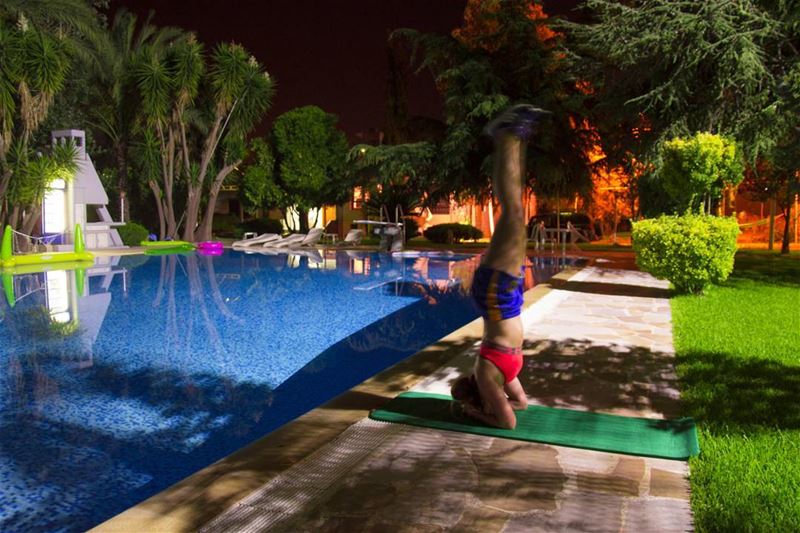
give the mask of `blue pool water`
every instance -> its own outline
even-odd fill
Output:
[[[356,252],[267,256],[227,251],[221,256],[180,255],[115,257],[90,270],[82,284],[74,271],[62,271],[6,277],[0,311],[0,510],[0,531],[81,531],[99,523],[253,441],[399,361],[477,317],[477,311],[462,289],[461,278],[469,278],[476,265],[476,257],[451,255],[403,257]],[[528,270],[538,283],[563,267],[563,261],[538,261]]]

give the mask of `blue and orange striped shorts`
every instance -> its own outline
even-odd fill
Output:
[[[523,292],[524,278],[512,276],[505,272],[481,265],[475,273],[471,289],[472,296],[480,309],[484,319],[492,321],[498,321],[516,317],[520,315],[523,301]]]

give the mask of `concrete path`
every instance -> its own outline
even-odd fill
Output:
[[[281,474],[207,525],[205,531],[391,531],[395,532],[490,531],[606,531],[645,532],[690,531],[692,527],[686,462],[628,456],[376,422],[366,419],[355,424],[324,447]],[[677,380],[674,369],[667,285],[641,272],[588,267],[524,311],[526,364],[520,376],[531,403],[653,418],[673,417],[678,414]],[[414,389],[447,393],[454,378],[470,368],[476,351],[475,346],[418,384]]]

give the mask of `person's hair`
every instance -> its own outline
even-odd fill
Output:
[[[470,375],[469,377],[462,377],[455,381],[451,388],[451,396],[457,401],[468,404],[479,410],[483,410],[483,404],[477,384],[474,375]]]

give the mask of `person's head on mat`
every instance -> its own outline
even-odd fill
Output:
[[[522,368],[523,325],[520,316],[523,299],[522,268],[525,256],[526,242],[525,224],[522,198],[527,141],[536,130],[540,121],[548,112],[523,103],[507,109],[487,125],[485,132],[495,142],[493,181],[493,191],[501,205],[501,213],[488,247],[473,280],[471,294],[481,311],[484,327],[483,340],[471,379],[474,383],[475,391],[471,390],[472,385],[459,379],[453,386],[450,394],[461,403],[466,414],[487,424],[508,429],[516,428],[516,416],[513,411],[527,408],[527,398],[517,376]],[[475,392],[479,401],[472,399]]]

